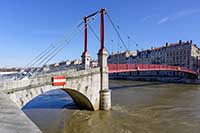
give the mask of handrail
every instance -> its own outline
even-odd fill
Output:
[[[189,73],[197,75],[196,74],[198,73],[196,72],[191,69],[183,67],[177,66],[160,65],[158,64],[108,64],[109,72],[110,73],[122,72],[133,71],[140,71],[157,70],[168,71],[166,70],[171,71],[177,71]]]

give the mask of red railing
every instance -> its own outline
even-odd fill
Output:
[[[187,73],[196,74],[198,73],[190,69],[182,67],[176,66],[161,65],[155,64],[110,64],[108,65],[109,69],[109,73],[127,72],[132,71],[153,71],[157,70],[164,71],[178,71]]]

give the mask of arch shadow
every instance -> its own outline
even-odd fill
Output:
[[[94,108],[90,100],[83,94],[76,90],[67,88],[63,88],[62,90],[69,94],[77,106],[81,109],[94,110]]]
[[[65,108],[74,110],[75,109],[81,109],[94,110],[92,104],[86,96],[75,90],[66,88],[60,88],[56,89],[53,89],[37,96],[35,97],[27,103],[22,107],[22,110],[29,109],[61,109]]]

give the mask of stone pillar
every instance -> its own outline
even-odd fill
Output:
[[[106,10],[105,9],[101,9],[100,14],[101,12],[101,25],[100,29],[101,33],[100,32],[101,36],[101,47],[98,53],[98,65],[100,68],[101,76],[100,74],[101,81],[100,100],[100,109],[103,110],[110,110],[111,108],[111,91],[109,89],[109,84],[108,86],[109,81],[108,76],[108,67],[107,63],[108,53],[105,48],[104,45],[104,16],[106,12]]]
[[[90,61],[91,59],[89,54],[87,50],[86,53],[85,51],[82,55],[82,64],[84,68],[84,69],[88,69],[90,66]]]
[[[88,30],[87,32],[88,26],[88,17],[84,17],[84,24],[85,22],[84,27],[84,51],[82,55],[82,62],[84,69],[88,69],[90,66],[90,60],[91,60],[88,50]]]
[[[111,90],[107,89],[103,90],[101,90],[100,93],[100,109],[103,110],[110,110],[111,108]]]
[[[107,62],[108,54],[106,50],[104,49],[105,50],[100,51],[102,50],[99,51],[98,56],[98,66],[100,67],[101,75],[101,90],[108,89],[109,89],[108,86],[108,79],[109,81],[108,76],[108,69]]]
[[[101,75],[101,83],[100,98],[100,109],[103,110],[110,110],[111,108],[111,90],[109,90],[109,86],[108,69],[107,62],[108,54],[106,50],[107,49],[102,49],[104,50],[100,50],[98,54],[98,66],[100,67]]]

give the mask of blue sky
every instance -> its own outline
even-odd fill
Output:
[[[0,0],[0,67],[24,66],[34,57],[56,40],[62,39],[64,34],[71,31],[71,27],[83,18],[83,16],[87,15],[103,7],[105,7],[117,26],[119,25],[119,30],[127,45],[130,49],[137,50],[146,49],[152,46],[156,47],[163,45],[167,42],[174,43],[181,39],[182,40],[191,40],[199,46],[200,46],[200,1],[196,0],[136,0],[58,0]],[[62,50],[51,62],[55,62],[69,59],[80,58],[83,50],[83,32],[73,39],[71,43]],[[121,44],[110,24],[106,17],[106,46],[109,51],[125,50],[124,49]],[[92,57],[95,58],[100,46],[99,42],[91,32],[89,32],[89,51]],[[99,17],[91,25],[96,32],[99,33]],[[137,42],[138,46],[135,45]],[[130,38],[129,40],[127,34]]]

